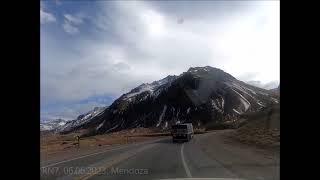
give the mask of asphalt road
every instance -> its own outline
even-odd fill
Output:
[[[172,143],[171,138],[164,138],[160,140],[118,147],[114,149],[108,150],[50,164],[42,164],[41,171],[41,179],[110,179],[114,180],[119,179],[135,179],[139,180],[148,179],[162,179],[185,178],[219,178],[252,179],[263,180],[261,179],[275,180],[279,179],[279,153],[272,155],[272,157],[264,155],[254,149],[240,146],[236,144],[225,144],[218,132],[204,134],[196,135],[190,142],[180,143]]]

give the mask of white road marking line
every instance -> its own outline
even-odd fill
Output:
[[[91,174],[87,174],[81,177],[74,179],[85,180],[90,179],[94,176],[107,169],[113,166],[114,165],[119,163],[127,159],[140,153],[157,145],[158,144],[149,144],[139,149],[136,149],[132,151],[126,152],[121,154],[115,158],[114,158],[105,165],[105,169],[99,169]]]
[[[83,158],[95,155],[100,154],[111,151],[118,150],[130,147],[131,144],[127,145],[123,146],[125,147],[121,147],[113,149],[108,149],[104,151],[100,152],[96,152],[96,153],[89,154],[82,156],[66,160],[51,164],[44,166],[40,167],[43,168],[45,168],[53,166],[67,162]],[[156,140],[153,140],[149,142],[145,142],[134,144],[131,145],[135,146],[140,144],[142,145],[144,144],[155,143],[155,142],[163,140],[164,139],[160,139]]]
[[[190,171],[184,158],[183,150],[184,148],[184,144],[182,144],[181,149],[181,155],[182,163],[183,165],[188,178],[192,178],[191,172]]]
[[[110,151],[118,150],[126,148],[127,147],[122,147],[114,149],[109,149],[105,151],[94,153],[78,157],[66,160],[51,164],[41,167],[41,168],[45,168],[56,165],[67,162],[83,158],[99,154],[104,153]]]
[[[232,178],[192,178],[189,180],[193,179],[191,180],[244,180],[246,179]],[[158,179],[161,180],[186,180],[189,178],[173,178],[171,179]]]

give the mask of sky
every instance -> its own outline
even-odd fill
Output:
[[[152,1],[68,1],[48,0],[41,1],[40,14],[41,31],[40,36],[41,46],[40,54],[41,76],[40,80],[41,90],[41,120],[47,120],[59,118],[68,119],[74,119],[79,115],[92,109],[96,106],[104,106],[109,105],[120,96],[143,83],[147,83],[164,78],[168,75],[178,75],[192,67],[205,66],[210,66],[222,69],[242,81],[251,82],[260,87],[272,88],[278,86],[280,77],[280,1]]]

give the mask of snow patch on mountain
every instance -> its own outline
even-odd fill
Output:
[[[76,122],[75,120],[75,125],[79,125],[84,124],[90,120],[92,118],[101,114],[105,109],[105,107],[98,107],[94,108],[91,112],[90,110],[88,113],[87,112],[83,118],[78,118]]]
[[[115,129],[120,125],[118,124],[113,127],[107,130],[106,133],[107,133]]]
[[[224,107],[224,100],[225,99],[221,98],[221,104],[222,110]]]
[[[159,120],[156,126],[157,127],[161,124],[164,113],[165,114],[167,107],[167,105],[164,105],[161,115],[159,116]]]
[[[96,117],[102,114],[107,107],[95,107],[94,109],[86,113],[79,116],[78,117],[78,118],[67,123],[63,126],[61,127],[60,131],[67,131],[71,129],[75,128],[90,122],[92,118]]]
[[[216,101],[218,102],[215,102],[215,100],[211,100],[211,104],[213,108],[214,109],[220,112],[222,112],[222,108],[221,110],[218,106],[219,104],[217,99]]]
[[[99,124],[96,128],[96,130],[98,130],[102,127],[105,122],[104,120],[103,122]]]
[[[271,98],[275,103],[279,103],[280,102],[276,99],[272,97]]]
[[[239,98],[243,105],[244,105],[245,110],[246,112],[249,108],[251,104],[250,103],[247,99],[243,97],[240,93],[233,89],[231,89],[241,97]]]
[[[187,114],[189,114],[190,110],[190,106],[187,110]]]
[[[129,98],[132,98],[144,92],[148,92],[150,93],[141,100],[145,100],[149,95],[149,94],[154,97],[155,99],[164,89],[165,91],[167,87],[171,85],[171,81],[172,82],[178,77],[176,76],[167,76],[167,77],[162,79],[158,81],[155,81],[149,84],[150,83],[145,83],[135,88],[124,96],[123,100],[131,101],[133,100]]]
[[[137,92],[134,92],[126,94],[125,98],[123,99],[127,99],[129,98],[137,95],[143,93],[141,92],[150,91],[148,92],[152,93],[155,87],[154,85],[148,84],[144,84],[140,86],[139,87],[137,90]]]
[[[52,130],[53,128],[51,126],[43,124],[40,124],[40,130],[43,131],[48,130]]]
[[[238,114],[242,114],[239,112],[235,109],[232,110]]]
[[[266,106],[259,101],[257,101],[257,104],[263,107],[264,107]]]

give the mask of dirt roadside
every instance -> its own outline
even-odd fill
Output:
[[[80,138],[79,145],[77,143],[76,136],[80,134],[74,133],[64,135],[56,134],[48,134],[41,136],[40,141],[40,154],[41,162],[51,162],[60,161],[64,160],[69,159],[83,155],[88,154],[99,152],[117,147],[123,145],[136,143],[163,138],[163,136],[147,136],[143,136],[146,134],[151,135],[157,133],[153,130],[141,128],[134,129],[123,131],[107,134],[93,136]]]
[[[261,176],[262,177],[267,177],[267,179],[279,179],[280,159],[280,147],[261,147],[254,145],[245,144],[232,138],[230,138],[230,134],[234,133],[235,130],[218,130],[202,135],[202,140],[197,142],[196,142],[203,152],[204,152],[211,158],[215,160],[228,169],[242,178],[255,177]],[[224,154],[228,154],[227,156]]]

